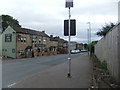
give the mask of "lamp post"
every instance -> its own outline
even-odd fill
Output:
[[[69,28],[68,26],[69,30],[69,36],[68,49],[68,53],[69,51],[68,56],[68,64],[69,62],[68,66],[68,70],[67,77],[70,78],[71,78],[71,59],[70,46],[70,38],[71,40],[70,33],[70,19],[71,15],[70,12],[70,8],[73,7],[73,0],[66,0],[66,4],[65,7],[68,8],[69,8]]]
[[[87,22],[88,26],[89,24],[88,33],[88,44],[92,43],[91,42],[91,22]],[[91,54],[91,44],[89,47],[89,52],[88,52],[90,56]]]

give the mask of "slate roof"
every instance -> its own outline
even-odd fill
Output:
[[[38,31],[30,29],[24,28],[14,26],[10,26],[18,33],[26,34],[35,35],[46,37],[50,37],[43,31]]]
[[[61,37],[50,37],[50,40],[53,41],[57,41],[61,43],[67,43],[69,42],[65,40],[60,38]]]

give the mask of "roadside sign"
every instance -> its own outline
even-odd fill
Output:
[[[76,34],[76,20],[75,19],[71,19],[70,22],[70,36],[75,36]],[[64,36],[69,36],[69,20],[64,20]]]

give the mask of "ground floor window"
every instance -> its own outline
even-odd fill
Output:
[[[5,34],[5,42],[12,42],[12,34]]]

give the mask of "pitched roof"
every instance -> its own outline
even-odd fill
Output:
[[[25,28],[23,28],[15,26],[11,25],[13,26],[9,25],[18,33],[22,33],[25,34],[36,35],[46,37],[50,37],[43,31],[38,31]]]
[[[59,36],[57,37],[58,36],[54,37],[50,37],[51,42],[52,41],[55,41],[63,43],[67,43],[69,42],[65,40],[60,38]]]

